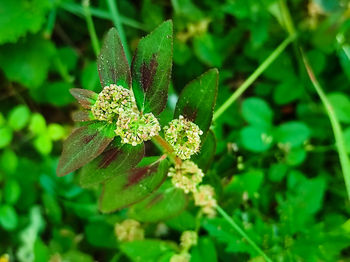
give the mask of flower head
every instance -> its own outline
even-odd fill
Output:
[[[131,219],[126,219],[121,223],[117,223],[115,226],[115,233],[119,241],[128,242],[128,241],[141,240],[144,238],[144,231],[139,222],[135,220]]]
[[[156,117],[152,113],[148,113],[143,115],[133,112],[130,111],[121,113],[118,119],[117,123],[117,127],[114,132],[121,137],[122,143],[126,143],[131,144],[134,146],[143,142],[151,139],[152,137],[157,135],[160,130],[160,126],[158,121]]]
[[[213,217],[217,214],[215,208],[217,205],[216,199],[214,197],[214,189],[212,186],[208,185],[201,185],[198,190],[199,191],[194,192],[194,196],[195,204],[196,206],[200,206],[202,208],[202,212],[208,216],[209,217]]]
[[[126,111],[135,110],[136,106],[135,100],[130,90],[114,84],[110,84],[112,85],[107,86],[99,93],[98,98],[94,105],[92,106],[91,110],[96,119],[98,120],[111,122],[113,119],[117,119],[120,114]]]
[[[185,193],[193,192],[196,191],[196,187],[202,180],[202,176],[203,178],[204,174],[200,168],[193,162],[188,160],[187,160],[183,162],[182,162],[181,166],[173,167],[169,169],[168,176],[172,178],[172,182],[175,187],[183,189]]]
[[[201,141],[200,137],[203,133],[197,125],[186,119],[180,115],[179,119],[175,119],[170,122],[168,126],[164,128],[165,132],[165,138],[172,146],[174,148],[175,154],[184,160],[190,158],[191,156],[199,151]]]
[[[181,247],[185,250],[189,250],[192,246],[197,245],[198,236],[196,232],[194,231],[184,231],[181,236],[180,239],[181,242],[180,243]]]
[[[171,257],[170,262],[189,262],[191,258],[191,255],[188,253],[183,253],[179,254],[175,254]]]

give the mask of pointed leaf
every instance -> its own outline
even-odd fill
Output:
[[[173,186],[170,180],[168,180],[156,191],[151,195],[142,201],[132,206],[129,210],[129,216],[139,221],[144,222],[154,222],[164,220],[172,217],[178,215],[182,211],[183,211],[187,204],[187,196],[184,191]]]
[[[185,86],[179,97],[175,110],[174,118],[178,118],[181,114],[187,119],[197,124],[203,132],[203,138],[209,129],[212,119],[214,106],[215,106],[218,88],[218,69],[211,69],[194,80]]]
[[[121,175],[133,168],[140,162],[144,155],[144,144],[140,144],[136,146],[134,146],[127,144],[121,144],[119,138],[119,141],[116,140],[111,143],[102,154],[92,161],[83,167],[80,178],[80,184],[84,187],[88,187],[99,183],[116,176]]]
[[[148,35],[140,40],[134,57],[132,63],[132,72],[133,90],[138,107],[143,112],[151,112],[156,115],[162,112],[167,102],[168,90],[168,86],[170,81],[172,65],[173,32],[173,26],[171,21],[166,21]]]
[[[73,97],[77,99],[77,100],[84,108],[88,109],[95,103],[98,96],[96,93],[90,90],[75,88],[73,88],[69,90]]]
[[[91,111],[83,110],[79,111],[76,111],[72,113],[72,120],[78,122],[83,122],[90,121],[94,120],[94,118]]]
[[[158,187],[159,187],[164,180],[166,176],[169,164],[167,160],[164,160],[159,163],[135,168],[123,174],[117,176],[107,181],[104,185],[102,194],[100,200],[99,207],[100,211],[105,213],[112,212],[127,206],[138,202],[154,191]]]
[[[192,157],[192,161],[193,161],[205,172],[209,169],[212,163],[216,150],[216,139],[214,134],[210,129],[204,141],[201,146],[200,153]]]
[[[119,36],[117,31],[115,28],[111,28],[108,32],[104,40],[102,48],[97,60],[98,69],[102,88],[111,84],[117,84],[129,89],[131,86],[131,75],[129,65],[125,56],[124,50]]]
[[[63,150],[59,162],[57,169],[57,175],[62,176],[67,174],[81,167],[100,155],[113,139],[114,134],[113,133],[114,126],[106,124],[106,122],[97,122],[79,128],[74,131],[66,140],[63,145]]]

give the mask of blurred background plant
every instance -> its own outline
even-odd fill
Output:
[[[100,45],[99,41],[111,26],[115,25],[128,44],[129,56],[135,50],[138,40],[166,19],[172,19],[175,25],[173,78],[168,106],[159,121],[166,124],[171,118],[177,96],[185,84],[212,66],[220,70],[220,81],[217,108],[221,105],[278,45],[294,30],[298,35],[297,40],[283,51],[244,94],[237,99],[233,105],[216,119],[212,128],[217,139],[215,161],[206,167],[205,182],[214,186],[218,202],[274,261],[347,261],[350,256],[350,208],[333,133],[327,114],[306,73],[298,48],[301,45],[343,128],[347,153],[350,153],[350,6],[347,0],[224,0],[180,0],[104,1],[34,0],[1,0],[0,5],[0,199],[0,261],[167,261],[182,248],[177,244],[183,231],[199,230],[198,242],[190,249],[191,261],[263,261],[262,257],[220,217],[207,219],[195,218],[197,208],[191,203],[176,216],[155,223],[142,205],[109,215],[101,215],[97,210],[98,189],[84,190],[78,184],[73,174],[57,179],[55,172],[63,140],[74,127],[70,114],[78,108],[68,90],[77,87],[101,92],[95,59]],[[114,228],[128,218],[136,218],[145,235],[133,241],[120,242]],[[294,22],[294,26],[285,19],[290,11]],[[169,200],[166,209],[179,208]]]

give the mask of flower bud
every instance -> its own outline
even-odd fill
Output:
[[[192,246],[197,245],[198,236],[196,232],[194,231],[184,231],[181,236],[180,241],[180,246],[185,250],[189,250]]]

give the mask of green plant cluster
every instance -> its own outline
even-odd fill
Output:
[[[53,261],[194,261],[311,261],[347,261],[350,257],[350,198],[345,184],[349,181],[350,127],[350,3],[346,0],[146,0],[138,1],[18,0],[1,0],[0,6],[0,261],[40,262]],[[109,84],[119,84],[133,91],[139,112],[154,113],[162,128],[185,113],[189,116],[193,108],[200,109],[198,126],[205,134],[199,152],[190,158],[204,171],[203,183],[214,188],[217,213],[207,218],[195,204],[194,200],[172,185],[170,178],[164,179],[170,163],[161,156],[172,152],[159,140],[134,146],[104,139],[114,132],[97,121],[89,128],[84,121],[92,115],[80,109],[93,101],[93,97]],[[100,155],[78,171],[78,163],[62,177],[57,177],[56,172],[64,142],[73,131],[101,147],[84,148],[88,153],[79,159]],[[220,71],[216,106],[213,112],[205,110],[214,106],[216,95],[209,87],[202,95],[198,91],[203,82],[213,87],[213,66]],[[157,36],[160,42],[143,38],[169,18],[173,24],[173,37],[168,28]],[[126,190],[127,179],[154,172],[152,163],[157,163],[157,173],[144,182]],[[115,174],[103,168],[112,156],[117,158],[111,168],[124,176],[109,180]],[[157,86],[151,84],[145,89],[141,79],[153,74]],[[117,77],[107,70],[110,63],[118,67]],[[81,147],[67,147],[74,157]],[[172,38],[172,49],[160,47]],[[121,44],[125,51],[125,61],[120,58]],[[100,213],[113,211],[127,204],[127,207],[109,214]],[[154,51],[167,56],[153,58]],[[72,120],[82,123],[77,130]],[[207,71],[198,81],[189,82]],[[169,93],[159,92],[169,85]],[[131,67],[131,75],[126,68],[127,62]],[[98,201],[102,190],[105,197]],[[159,97],[158,104],[151,97]],[[130,54],[136,54],[132,62]]]

